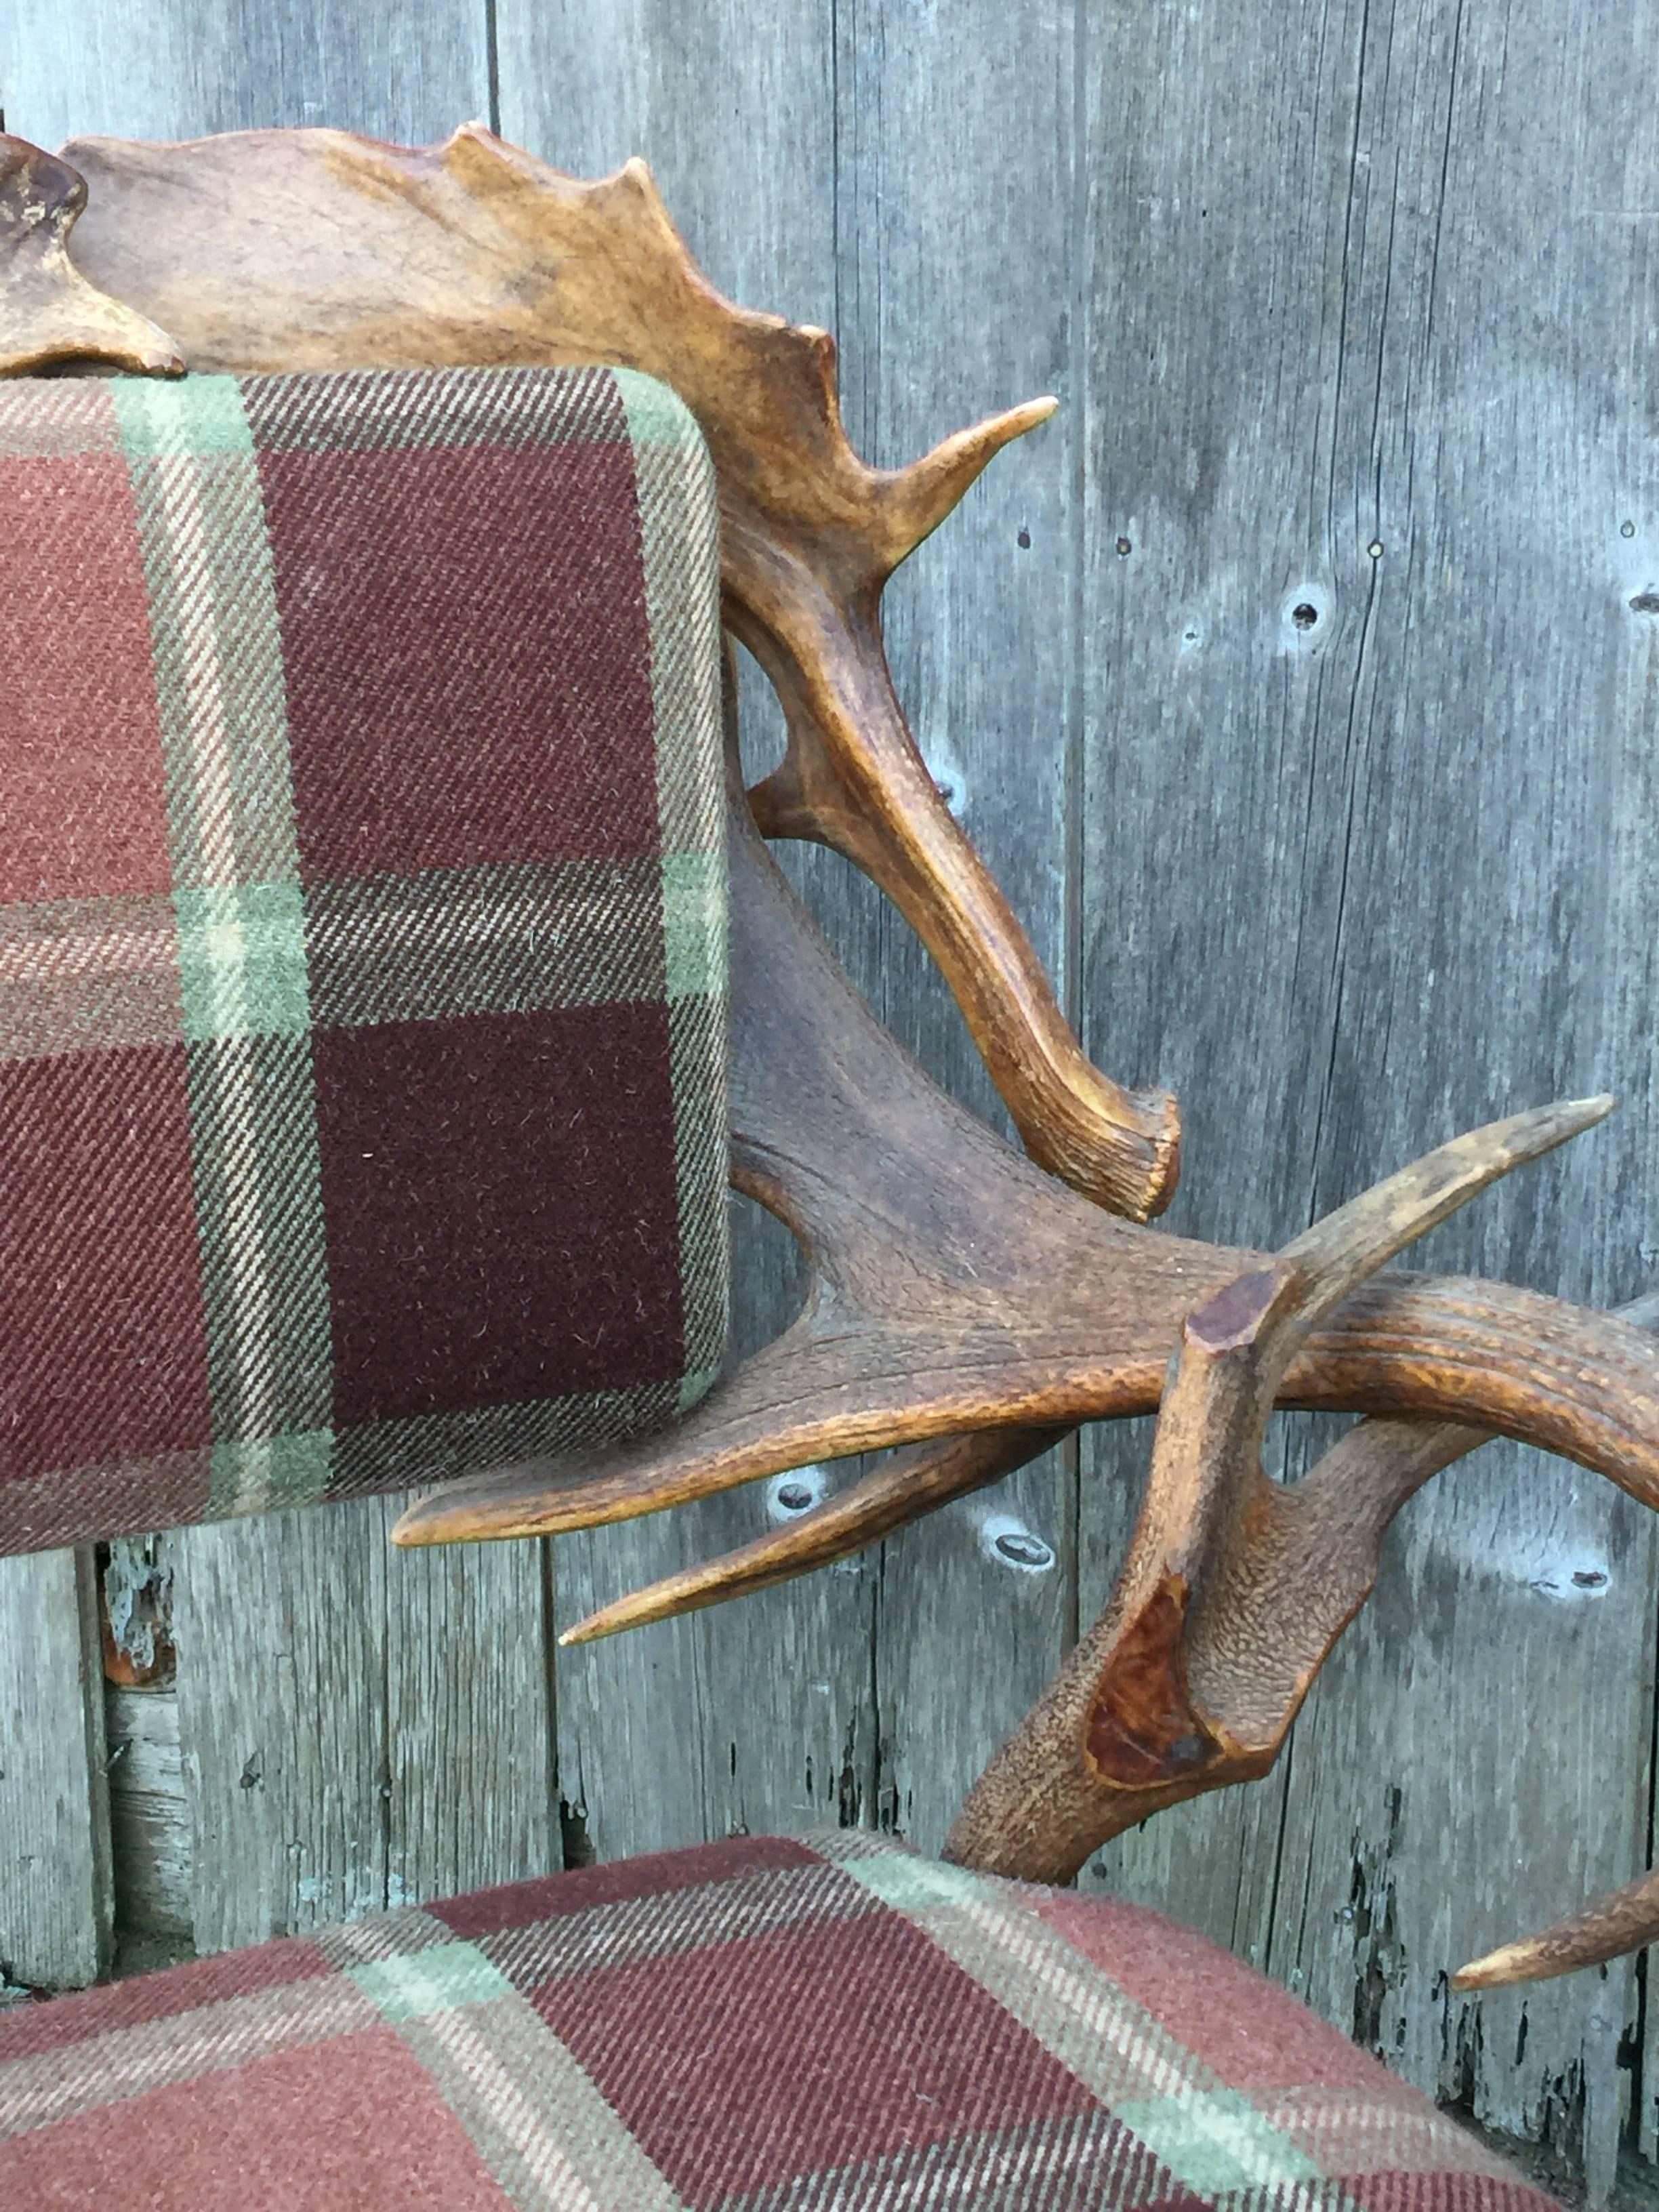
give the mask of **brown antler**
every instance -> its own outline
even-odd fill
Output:
[[[1370,1421],[1345,1437],[1294,1489],[1270,1482],[1260,1462],[1264,1430],[1285,1376],[1316,1324],[1379,1265],[1499,1176],[1601,1119],[1613,1102],[1599,1098],[1527,1113],[1455,1140],[1353,1201],[1297,1239],[1271,1264],[1238,1275],[1189,1313],[1159,1419],[1146,1498],[1110,1606],[972,1791],[946,1851],[968,1864],[1037,1879],[1068,1880],[1098,1844],[1170,1803],[1267,1771],[1322,1660],[1372,1587],[1382,1534],[1407,1497],[1485,1437],[1450,1425]]]
[[[87,202],[87,185],[70,166],[19,139],[0,136],[0,375],[32,373],[63,362],[88,356],[140,373],[177,374],[185,365],[166,335],[146,318],[90,285],[69,259],[67,240]]]
[[[726,620],[768,671],[789,710],[795,802],[762,801],[774,830],[836,843],[898,902],[939,963],[1031,1155],[1103,1205],[1142,1218],[1167,1205],[1178,1170],[1178,1123],[1170,1097],[1122,1090],[1084,1058],[1012,909],[935,788],[895,696],[882,644],[878,601],[890,574],[946,516],[998,450],[1053,412],[1052,398],[1033,400],[954,436],[905,470],[872,470],[853,452],[840,422],[834,343],[829,334],[736,307],[708,285],[674,228],[642,161],[595,184],[572,179],[470,124],[440,147],[410,150],[330,131],[256,131],[169,146],[88,138],[65,149],[94,187],[76,247],[83,272],[114,299],[134,302],[163,323],[193,368],[244,370],[600,360],[654,373],[678,390],[708,437],[720,487]],[[70,349],[133,365],[131,353],[98,346],[81,328]]]
[[[550,1532],[644,1514],[810,1462],[979,1430],[1033,1430],[1155,1409],[1182,1316],[1261,1257],[1114,1220],[1036,1170],[932,1085],[854,993],[738,807],[732,813],[733,1180],[792,1226],[813,1263],[812,1296],[788,1331],[739,1366],[669,1433],[580,1460],[532,1463],[441,1490],[410,1510],[396,1533],[406,1543]],[[1659,1504],[1659,1355],[1640,1331],[1534,1294],[1491,1284],[1392,1276],[1366,1284],[1301,1346],[1281,1383],[1283,1402],[1474,1421],[1595,1465],[1650,1504]]]
[[[1599,1105],[1553,1110],[1449,1149],[1271,1260],[1146,1233],[1107,1218],[1026,1165],[930,1085],[858,1002],[771,866],[742,805],[735,807],[736,1180],[796,1227],[816,1263],[814,1299],[794,1328],[744,1366],[672,1434],[580,1467],[519,1468],[426,1500],[398,1532],[408,1542],[570,1527],[643,1511],[818,1457],[922,1439],[793,1528],[594,1618],[592,1633],[800,1571],[1020,1464],[1083,1418],[1148,1410],[1158,1401],[1166,1345],[1188,1315],[1181,1372],[1163,1419],[1152,1496],[1093,1682],[1084,1676],[1085,1779],[1147,1809],[1265,1765],[1328,1645],[1369,1588],[1382,1531],[1405,1495],[1491,1432],[1513,1434],[1602,1469],[1648,1504],[1659,1504],[1659,1373],[1651,1348],[1620,1322],[1492,1285],[1390,1278],[1334,1306],[1352,1281],[1482,1182],[1592,1119]],[[767,667],[789,714],[789,753],[752,799],[769,830],[835,843],[890,890],[939,957],[1031,1153],[1103,1205],[1144,1217],[1168,1200],[1178,1152],[1172,1101],[1121,1091],[1083,1060],[1012,913],[931,784],[891,691],[878,627],[883,584],[1000,447],[1051,411],[1038,400],[957,436],[904,471],[868,469],[841,430],[831,340],[721,301],[692,264],[639,163],[598,185],[579,185],[469,126],[443,147],[415,152],[325,131],[257,133],[171,148],[89,141],[75,150],[99,187],[72,268],[64,247],[83,188],[64,163],[0,138],[0,374],[77,357],[153,371],[449,363],[611,360],[652,371],[676,386],[703,422],[721,486],[728,622]],[[1446,1418],[1364,1422],[1292,1493],[1265,1482],[1259,1430],[1276,1395],[1287,1402]],[[1566,1969],[1649,1922],[1636,1891],[1469,1969],[1469,1980]],[[1017,1771],[1012,1750],[976,1790],[963,1822]],[[1286,1643],[1284,1596],[1312,1589]],[[123,300],[150,309],[179,335],[178,349]]]

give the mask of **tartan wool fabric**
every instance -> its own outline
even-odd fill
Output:
[[[0,384],[0,543],[29,549],[0,610],[0,1553],[361,1492],[611,1438],[684,1408],[713,1380],[726,1330],[725,911],[716,520],[711,467],[690,416],[665,387],[626,371],[544,368]]]
[[[1547,2212],[1551,2204],[1462,2130],[1255,1971],[1152,1912],[936,1866],[865,1832],[800,1841],[749,1838],[502,1887],[0,2014],[0,2202],[18,2208],[186,2207],[192,2212]]]

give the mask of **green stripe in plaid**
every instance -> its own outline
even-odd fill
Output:
[[[652,680],[658,727],[687,734],[657,750],[657,788],[661,834],[661,892],[669,973],[680,1249],[698,1276],[714,1279],[714,1260],[726,1236],[726,1200],[715,1164],[725,1158],[727,1125],[723,1006],[726,977],[725,931],[710,925],[724,910],[724,823],[720,787],[694,773],[685,750],[691,734],[720,720],[718,609],[695,601],[676,550],[680,532],[678,404],[662,386],[635,374],[617,378],[636,460],[644,585],[653,641]],[[729,1320],[727,1306],[711,1303],[687,1320],[686,1364],[678,1409],[684,1412],[711,1386],[720,1364]],[[703,527],[712,535],[715,527],[714,485],[709,477]]]
[[[52,626],[12,605],[0,621],[0,672],[20,705],[0,743],[0,817],[19,830],[0,859],[0,1167],[39,1194],[40,1231],[0,1320],[0,1352],[17,1404],[0,1431],[0,1552],[463,1472],[502,1455],[593,1445],[692,1401],[717,1371],[726,1329],[724,870],[715,501],[708,454],[678,400],[627,370],[423,371],[10,387],[0,401],[0,526],[50,500],[64,582]]]
[[[389,1915],[0,2017],[0,2190],[19,2203],[47,2174],[58,2203],[93,2206],[125,2175],[136,2191],[152,2166],[198,2212],[261,2212],[264,2172],[285,2178],[312,2152],[321,2105],[350,2114],[365,2155],[331,2200],[389,2212],[443,2172],[445,2206],[588,2207],[588,2212],[767,2212],[958,2205],[986,2212],[1188,2212],[1221,2204],[1266,2212],[1548,2212],[1548,2203],[1462,2130],[1252,1970],[1154,1914],[923,1864],[887,1839],[848,1832],[800,1842],[761,1838],[603,1867]]]

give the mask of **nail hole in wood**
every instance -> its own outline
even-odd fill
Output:
[[[1659,592],[1650,591],[1639,593],[1631,599],[1630,605],[1632,611],[1644,615],[1659,616]]]
[[[1131,539],[1121,536],[1116,539],[1115,549],[1120,556],[1127,556],[1133,550]]]
[[[981,1526],[981,1540],[986,1556],[994,1562],[1030,1574],[1047,1573],[1055,1563],[1052,1546],[1012,1516],[1000,1513],[990,1516]]]
[[[1291,610],[1291,621],[1298,630],[1306,631],[1314,628],[1318,622],[1319,615],[1317,608],[1309,602],[1302,602]]]

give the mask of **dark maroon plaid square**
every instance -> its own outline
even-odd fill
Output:
[[[376,1487],[608,1439],[680,1409],[713,1380],[725,1334],[724,895],[714,502],[707,453],[673,395],[626,371],[552,369],[9,385],[0,392],[0,523],[46,538],[45,588],[0,612],[0,672],[11,708],[0,738],[0,1152],[11,1206],[0,1324],[0,1553]]]

